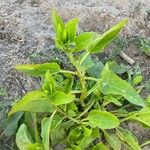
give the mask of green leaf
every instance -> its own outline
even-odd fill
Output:
[[[87,128],[84,128],[83,130],[83,134],[84,138],[83,136],[82,140],[79,141],[78,144],[81,148],[82,149],[88,148],[89,146],[93,141],[94,140],[91,134],[92,132],[93,131]]]
[[[34,143],[36,144],[31,144],[27,145],[26,149],[27,148],[26,150],[44,150],[43,147],[44,146],[38,143]]]
[[[61,27],[63,30],[65,26],[65,25],[61,18],[56,11],[56,10],[53,9],[52,12],[52,22],[56,33],[56,35],[58,31],[57,30],[59,23]]]
[[[119,64],[115,61],[111,61],[113,62],[108,62],[110,70],[112,70],[114,73],[118,74],[122,74],[126,73],[129,69],[130,67],[123,64]]]
[[[59,125],[54,131],[53,129],[53,133],[52,131],[50,135],[51,137],[52,146],[53,146],[59,143],[59,144],[65,139],[66,135],[65,128],[64,130],[63,126]]]
[[[63,45],[61,41],[59,39],[55,38],[55,44],[56,48],[57,48],[63,51]]]
[[[105,145],[102,143],[98,143],[97,145],[93,146],[91,150],[109,150],[109,148]]]
[[[86,59],[82,62],[81,67],[85,70],[86,70],[92,67],[93,65],[94,67],[94,63],[91,57],[92,56],[90,56],[86,57]]]
[[[100,75],[104,67],[103,63],[100,61],[96,63],[95,62],[94,66],[90,67],[87,71],[87,72],[89,76],[99,78]]]
[[[115,38],[116,38],[116,37],[123,27],[124,27],[128,20],[126,19],[125,19],[121,21],[110,29],[97,39],[93,42],[89,49],[89,52],[92,53],[97,53],[102,52],[103,49]]]
[[[55,81],[49,71],[47,71],[45,75],[44,83],[42,87],[45,93],[49,94],[51,96],[55,91]]]
[[[51,128],[52,121],[54,116],[56,112],[55,110],[52,115],[48,118],[45,117],[42,121],[41,126],[42,131],[41,132],[42,142],[44,146],[44,150],[49,150],[50,149],[49,144],[50,146],[49,140],[50,142],[49,136]]]
[[[18,130],[16,136],[16,143],[17,145],[20,150],[29,150],[27,148],[29,144],[34,144],[33,140],[32,140],[31,136],[28,131],[27,128],[28,127],[24,124],[22,124]]]
[[[64,92],[57,91],[53,96],[51,103],[52,104],[57,105],[61,105],[69,103],[73,101],[75,97],[73,96],[75,95],[68,94],[62,93]]]
[[[72,102],[72,103],[67,104],[66,109],[67,114],[73,117],[77,115],[76,113],[78,112],[78,109],[75,103]]]
[[[82,139],[82,128],[81,127],[79,128],[80,127],[76,128],[70,131],[69,135],[68,136],[68,140],[71,145],[73,145],[73,144],[78,142],[78,141]]]
[[[150,108],[150,95],[146,98],[145,102],[146,100],[146,107]]]
[[[89,129],[85,127],[78,127],[70,131],[69,135],[68,136],[68,140],[69,144],[73,145],[77,145],[78,146],[82,149],[84,149],[88,147],[89,145],[93,140],[92,134],[92,130]]]
[[[98,127],[94,128],[92,128],[92,137],[95,138],[100,138],[102,134],[100,132]]]
[[[72,145],[70,150],[82,150],[80,146],[74,145]]]
[[[55,40],[55,42],[58,43],[56,41],[60,41],[59,42],[62,47],[63,43],[63,39],[64,29],[61,25],[62,24],[58,24],[57,29]]]
[[[106,141],[109,145],[109,146],[115,150],[121,150],[121,142],[116,135],[117,134],[112,134],[114,133],[110,134],[106,133],[108,132],[104,132],[105,137]]]
[[[76,45],[75,52],[77,52],[85,49],[88,48],[93,40],[94,36],[94,33],[92,32],[85,32],[81,34],[76,37],[75,40]]]
[[[70,93],[70,92],[72,89],[73,84],[74,80],[73,76],[69,74],[64,75],[67,77],[67,78],[65,82],[64,88],[64,92],[67,94]]]
[[[150,108],[146,107],[148,108],[143,108],[142,110],[138,112],[133,114],[130,119],[133,120],[140,122],[145,125],[149,127],[150,127]]]
[[[141,150],[141,149],[136,138],[129,130],[120,128],[116,131],[118,132],[116,133],[120,140],[124,143],[131,147],[131,150]]]
[[[55,129],[60,125],[61,125],[61,124],[65,117],[60,116],[56,114],[55,114],[52,120],[51,127],[51,132],[53,132],[54,131],[55,133]]]
[[[74,41],[76,34],[78,24],[79,20],[80,19],[74,18],[76,19],[73,19],[68,22],[67,23],[65,27],[66,27],[68,34],[68,38],[70,42]]]
[[[15,67],[16,69],[22,72],[31,76],[39,76],[44,75],[48,70],[52,75],[52,73],[56,73],[60,71],[60,66],[56,63],[46,63],[42,64],[31,64],[19,65]]]
[[[101,88],[102,93],[107,95],[108,94],[116,95],[120,95],[127,99],[130,103],[140,106],[144,106],[145,105],[144,102],[140,96],[134,89],[127,81],[123,80],[113,72],[110,70],[109,69],[108,64],[106,64],[104,70],[102,72],[99,84],[100,86],[100,90]]]
[[[65,29],[62,36],[62,41],[64,44],[68,43],[68,33],[67,29]]]
[[[19,111],[23,111],[38,112],[53,112],[53,108],[50,103],[50,99],[48,98],[44,92],[37,90],[35,91],[33,91],[26,94],[21,100],[14,104],[9,113],[9,115],[10,115]]]
[[[0,122],[0,126],[3,130],[3,132],[6,136],[10,137],[11,136],[16,132],[18,127],[18,123],[23,114],[22,112],[17,112],[19,113],[13,114],[4,119]]]
[[[24,122],[26,125],[28,129],[28,131],[32,137],[32,139],[36,140],[35,133],[36,127],[37,129],[36,120],[36,114],[31,112],[25,112],[24,117],[25,117]]]
[[[133,78],[133,84],[136,85],[137,85],[142,82],[143,78],[142,75],[139,75]]]
[[[97,110],[94,110],[90,111],[90,112],[88,116],[89,124],[91,127],[98,127],[102,129],[111,129],[116,127],[119,126],[119,122],[118,118],[114,115],[108,112]]]

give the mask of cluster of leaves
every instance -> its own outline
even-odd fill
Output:
[[[135,40],[136,44],[141,51],[142,52],[146,54],[148,56],[150,56],[150,39],[149,38],[141,37],[136,37],[136,38]]]
[[[64,70],[56,63],[33,64],[21,65],[17,66],[16,69],[30,76],[41,77],[41,89],[29,92],[20,100],[13,105],[9,113],[9,120],[13,121],[14,131],[19,125],[19,128],[16,134],[16,144],[20,150],[33,150],[37,149],[42,150],[49,150],[54,148],[58,144],[66,143],[66,150],[82,150],[86,149],[97,150],[106,150],[110,149],[119,150],[123,146],[130,150],[140,150],[141,148],[136,137],[127,129],[122,128],[122,123],[125,121],[136,121],[143,125],[143,127],[150,128],[150,98],[144,101],[133,86],[121,78],[116,74],[114,62],[107,62],[105,65],[100,62],[94,62],[90,54],[102,52],[107,45],[115,38],[127,22],[127,19],[123,20],[101,35],[91,32],[87,32],[77,35],[78,19],[73,19],[65,24],[55,10],[52,11],[52,20],[56,34],[55,41],[56,47],[66,53],[72,64],[75,68],[76,71]],[[8,120],[5,120],[5,126]]]

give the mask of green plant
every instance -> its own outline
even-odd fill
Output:
[[[150,56],[150,39],[149,38],[141,37],[136,37],[135,40],[136,44],[140,51],[144,53],[149,56]]]
[[[17,113],[24,112],[23,117],[19,124],[18,121],[14,121],[20,126],[16,134],[16,141],[17,145],[20,150],[33,150],[37,149],[42,150],[47,150],[52,149],[57,144],[66,143],[66,150],[83,150],[87,148],[93,150],[108,150],[109,148],[117,150],[121,150],[121,145],[123,145],[130,150],[140,150],[141,148],[135,136],[128,130],[122,127],[122,123],[125,121],[136,121],[141,123],[145,127],[150,127],[150,121],[149,117],[150,113],[150,101],[149,97],[145,102],[143,100],[133,87],[126,81],[122,79],[111,70],[112,62],[107,62],[104,67],[100,62],[94,62],[89,54],[101,53],[104,49],[118,34],[127,22],[127,19],[123,20],[101,35],[96,34],[92,32],[87,32],[76,35],[77,29],[79,19],[73,19],[65,24],[55,10],[52,11],[52,20],[56,34],[55,41],[56,47],[66,53],[70,61],[75,68],[76,71],[64,70],[56,63],[33,64],[21,65],[17,66],[16,69],[26,74],[37,77],[40,76],[42,85],[41,89],[29,92],[19,101],[14,104],[13,105],[9,113],[9,117],[16,115],[20,118],[22,114]]]

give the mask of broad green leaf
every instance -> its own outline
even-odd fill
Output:
[[[28,131],[27,126],[24,124],[22,124],[18,130],[16,136],[16,143],[19,149],[22,150],[44,150],[43,147],[44,146],[38,143],[34,143],[34,142],[31,137],[31,136]]]
[[[69,144],[73,145],[77,145],[78,146],[82,149],[84,149],[88,147],[89,145],[93,140],[92,134],[92,130],[89,129],[85,127],[78,127],[70,131],[68,138]]]
[[[42,121],[41,126],[42,131],[41,132],[42,142],[44,146],[44,150],[48,150],[50,149],[49,145],[50,146],[49,140],[50,141],[49,137],[50,135],[49,136],[50,133],[52,121],[54,116],[56,112],[55,110],[52,115],[48,118],[44,118]]]
[[[59,42],[62,47],[63,43],[63,39],[64,29],[61,25],[62,24],[58,24],[57,28],[57,32],[55,33],[57,33],[55,39],[55,43],[57,39],[58,42],[59,40]]]
[[[91,57],[92,56],[89,56],[82,62],[81,67],[85,70],[86,70],[92,67],[93,65],[94,67],[94,63]]]
[[[52,120],[51,127],[51,132],[53,132],[54,131],[55,133],[55,129],[60,125],[61,125],[61,124],[65,117],[60,116],[56,114],[55,114]]]
[[[100,86],[100,90],[101,88],[102,93],[107,95],[108,94],[116,95],[120,95],[127,99],[130,103],[140,106],[144,106],[145,105],[144,102],[140,96],[128,82],[122,79],[113,72],[110,70],[109,69],[108,64],[106,64],[104,70],[102,72],[99,84]]]
[[[61,123],[54,131],[53,129],[53,133],[52,131],[50,135],[51,139],[52,145],[53,146],[59,143],[60,144],[66,137],[66,133],[65,129],[62,125]]]
[[[43,75],[48,71],[51,73],[56,73],[60,71],[60,66],[56,63],[45,63],[43,64],[31,64],[19,65],[15,67],[16,69],[26,74],[33,76],[39,76]]]
[[[92,32],[85,32],[81,34],[76,37],[75,40],[76,45],[75,52],[77,52],[83,50],[84,50],[90,46],[91,42],[92,42],[94,37],[94,33]]]
[[[25,112],[24,116],[25,120],[24,118],[24,123],[25,123],[28,129],[28,131],[32,137],[32,139],[36,140],[35,133],[36,128],[37,130],[36,119],[36,113],[29,112]]]
[[[78,145],[82,148],[80,149],[84,149],[87,148],[90,144],[91,142],[92,144],[93,139],[92,134],[92,130],[85,127],[82,127],[82,132],[83,130],[82,135],[83,136],[82,140],[79,140]]]
[[[42,87],[45,93],[49,94],[51,96],[55,91],[55,81],[53,77],[52,76],[48,70],[45,75],[44,83]]]
[[[8,137],[13,135],[16,131],[18,127],[18,123],[23,114],[22,112],[18,112],[18,113],[13,114],[4,119],[0,122],[0,128],[4,129],[3,130],[3,132],[7,137],[8,135]]]
[[[85,149],[89,147],[89,146],[93,141],[93,140],[92,136],[88,136],[90,137],[85,137],[78,143],[81,148],[81,149]]]
[[[98,127],[94,128],[92,130],[92,137],[95,138],[100,138],[102,134],[101,132],[100,134],[100,131]]]
[[[98,143],[98,144],[92,147],[91,150],[109,150],[109,148],[105,145],[102,143]]]
[[[100,61],[96,63],[95,62],[94,66],[90,67],[87,71],[87,72],[89,76],[99,78],[100,75],[104,67],[103,63]]]
[[[98,127],[102,129],[111,129],[116,127],[119,126],[119,122],[118,118],[114,115],[108,112],[104,111],[97,110],[94,110],[90,111],[90,112],[88,116],[89,124],[91,127]]]
[[[48,98],[44,92],[37,90],[35,91],[33,91],[26,94],[21,100],[14,104],[9,113],[9,115],[10,115],[19,111],[23,111],[38,112],[53,112],[53,108],[50,103],[50,99]]]
[[[61,105],[69,103],[73,101],[74,99],[74,95],[68,94],[62,93],[64,92],[57,91],[53,96],[51,103],[52,104],[57,105]]]
[[[32,140],[31,136],[28,131],[27,128],[28,127],[24,124],[22,124],[18,130],[16,136],[16,143],[17,145],[20,150],[29,150],[27,148],[29,144],[34,144],[33,140]]]
[[[136,138],[129,130],[120,128],[116,131],[118,132],[116,133],[118,137],[121,141],[129,146],[130,146],[131,150],[141,150],[141,149],[138,142]]]
[[[66,26],[65,26],[67,30],[68,35],[68,39],[70,42],[74,41],[76,35],[78,23],[79,21],[80,20],[76,18],[74,19],[70,20],[72,21],[67,22]]]
[[[92,53],[97,53],[102,52],[105,47],[109,44],[110,44],[111,41],[115,38],[116,38],[116,37],[123,27],[124,27],[128,20],[126,19],[125,19],[121,21],[110,29],[97,39],[93,42],[89,49],[89,52]]]
[[[73,117],[77,115],[76,113],[78,112],[78,109],[75,103],[72,102],[72,103],[67,104],[66,109],[67,114]]]
[[[122,64],[119,64],[115,61],[111,61],[113,62],[108,62],[110,70],[112,70],[114,73],[119,74],[123,74],[128,71],[130,67],[126,65]]]
[[[61,28],[64,29],[65,25],[63,21],[56,11],[56,10],[53,9],[52,12],[52,22],[56,33],[56,35],[58,31],[57,30],[58,25],[60,24]]]
[[[82,135],[82,128],[81,127],[79,128],[80,127],[76,128],[70,131],[69,135],[68,136],[69,145],[70,143],[72,145],[76,143],[80,140],[81,140],[83,136]]]
[[[111,133],[109,134],[106,132],[104,132],[105,137],[106,141],[109,145],[109,146],[115,150],[121,150],[121,142],[116,135],[116,134]]]
[[[65,80],[64,91],[66,94],[70,93],[71,90],[73,85],[74,79],[72,75],[68,74],[64,75],[67,77],[66,82]]]

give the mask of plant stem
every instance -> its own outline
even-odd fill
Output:
[[[80,69],[80,65],[74,61],[73,54],[71,53],[69,53],[68,56],[72,64],[76,67],[77,71],[77,75],[80,79],[81,87],[82,87],[80,99],[81,101],[81,105],[84,106],[84,104],[83,100],[86,96],[86,85],[85,87],[86,83],[84,77],[85,76],[85,72]]]
[[[71,53],[69,53],[68,56],[71,62],[76,68],[78,71],[78,67],[79,68],[77,63],[74,61],[73,54]]]
[[[81,118],[86,112],[88,112],[89,109],[93,106],[94,102],[93,100],[92,102],[81,114],[77,117],[75,118],[77,119]]]
[[[120,119],[120,123],[121,123],[130,119],[132,117],[130,116],[129,116],[125,118],[121,120]]]
[[[67,70],[62,70],[60,72],[62,73],[66,73],[76,75],[76,72],[71,71]]]
[[[71,93],[76,94],[77,93],[81,93],[81,91],[79,90],[72,90]]]
[[[97,82],[98,80],[99,82],[99,79],[91,77],[86,77],[83,79],[88,80],[92,80]]]
[[[98,84],[98,82],[88,91],[87,96],[91,94],[96,88],[97,90]]]
[[[146,146],[146,145],[150,144],[150,140],[147,141],[140,145],[142,147]]]
[[[59,108],[60,107],[54,106],[58,109],[56,110],[65,116],[65,117],[69,119],[78,124],[79,124],[79,121],[75,119],[68,115]]]
[[[85,118],[81,120],[81,122],[86,121],[88,121],[88,118]]]
[[[81,77],[80,80],[82,88],[81,93],[81,95],[80,98],[82,102],[83,100],[86,96],[86,88],[85,84],[86,84],[84,77]]]

